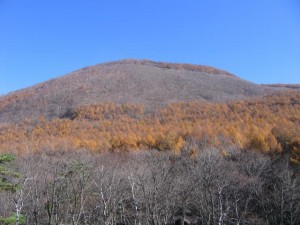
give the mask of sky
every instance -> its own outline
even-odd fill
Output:
[[[86,66],[122,59],[147,59],[157,61],[188,63],[213,66],[233,73],[243,79],[258,83],[300,83],[300,0],[150,0],[19,0],[0,0],[0,94],[5,94],[12,91],[30,86],[68,73]]]

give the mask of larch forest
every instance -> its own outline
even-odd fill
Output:
[[[0,224],[69,225],[204,225],[298,225],[300,221],[300,85],[259,85],[241,79],[229,72],[206,66],[166,63],[143,60],[123,60],[84,68],[61,77],[18,91],[0,97]]]

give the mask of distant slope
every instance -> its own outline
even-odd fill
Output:
[[[164,63],[141,60],[123,60],[114,62],[101,64],[81,69],[64,76],[18,91],[11,93],[0,98],[0,122],[15,122],[23,120],[25,118],[36,118],[41,115],[47,118],[62,117],[66,115],[70,110],[82,105],[97,104],[106,102],[123,103],[135,103],[144,105],[147,111],[153,110],[172,102],[197,100],[204,101],[226,101],[264,95],[282,88],[283,87],[273,87],[258,85],[241,79],[225,71],[211,67],[186,64],[180,64]]]
[[[262,86],[270,87],[283,88],[296,89],[300,90],[300,84],[263,84]]]

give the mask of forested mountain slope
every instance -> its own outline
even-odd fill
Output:
[[[241,79],[225,71],[211,67],[186,64],[161,63],[143,60],[123,60],[84,68],[66,75],[19,91],[13,92],[0,98],[0,122],[12,122],[21,121],[26,118],[36,118],[41,115],[47,118],[63,117],[71,110],[83,105],[97,104],[110,102],[117,103],[131,103],[144,105],[147,111],[154,111],[170,103],[181,101],[213,101],[218,102],[241,99],[256,96],[262,96],[271,92],[283,89],[289,89],[286,87],[271,87],[258,85]]]
[[[296,163],[300,162],[300,129],[300,92],[296,85],[289,86],[285,85],[266,86],[258,85],[245,81],[227,72],[210,67],[185,64],[176,64],[160,63],[149,61],[124,60],[81,69],[65,76],[22,90],[12,93],[1,98],[0,107],[0,144],[2,152],[29,152],[50,149],[54,150],[63,148],[72,150],[83,149],[99,152],[109,151],[118,152],[146,149],[180,152],[192,143],[197,143],[197,149],[208,147],[224,148],[231,146],[241,149],[253,149],[268,153],[294,152],[292,158]],[[192,153],[194,147],[189,147]]]
[[[145,111],[143,105],[107,103],[84,106],[79,107],[69,112],[68,117],[48,120],[41,116],[38,120],[25,120],[21,123],[13,124],[1,124],[0,129],[0,147],[2,151],[22,153],[41,151],[48,149],[54,150],[65,149],[74,150],[87,149],[94,152],[125,152],[149,149],[155,149],[180,153],[188,149],[189,154],[193,154],[208,147],[213,147],[225,150],[229,148],[249,149],[272,154],[290,153],[293,163],[300,163],[300,92],[293,91],[289,92],[282,92],[261,98],[235,101],[227,103],[187,102],[176,102],[159,110],[154,114],[150,114]]]
[[[16,187],[16,191],[0,193],[0,216],[0,224],[21,224],[26,222],[30,224],[99,224],[120,225],[143,224],[147,225],[206,224],[242,224],[257,225],[272,224],[295,225],[300,223],[300,175],[300,85],[258,85],[243,80],[227,72],[210,67],[185,64],[173,64],[148,61],[124,60],[81,69],[65,76],[0,97],[0,153],[8,153],[17,155],[11,171],[18,171],[21,176],[13,177],[6,173],[4,162],[0,160],[0,164],[4,169],[0,175],[0,183],[11,183]],[[16,222],[17,213],[21,221]]]

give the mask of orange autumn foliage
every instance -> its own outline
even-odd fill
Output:
[[[48,120],[42,117],[34,121],[25,120],[18,124],[0,124],[0,146],[1,152],[11,152],[38,151],[47,148],[55,149],[59,148],[84,149],[100,152],[108,150],[115,152],[154,148],[163,151],[171,151],[180,152],[187,142],[192,140],[204,146],[220,147],[233,146],[244,149],[254,149],[268,153],[273,152],[281,152],[291,148],[293,152],[292,160],[300,160],[299,138],[300,130],[300,92],[288,92],[251,100],[244,100],[227,103],[218,103],[192,102],[174,103],[154,113],[145,112],[143,105],[106,103],[96,105],[82,106],[76,109],[71,113],[69,118],[59,118]]]

